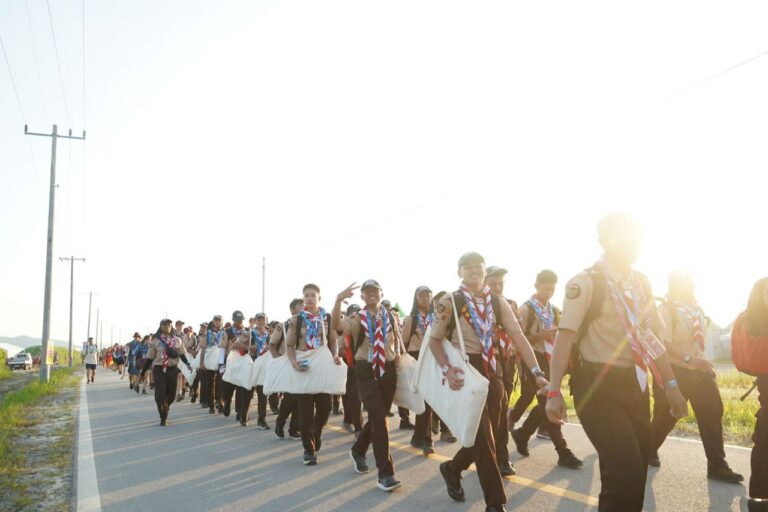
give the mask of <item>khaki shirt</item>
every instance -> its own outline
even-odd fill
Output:
[[[631,349],[623,328],[617,317],[607,286],[599,316],[591,322],[579,346],[581,357],[584,361],[591,363],[611,363],[617,366],[626,367],[634,366]],[[566,295],[558,329],[568,330],[578,333],[592,300],[593,288],[593,281],[588,272],[582,272],[569,281],[566,287]],[[641,306],[642,314],[652,314],[653,332],[659,333],[663,324],[658,314],[647,277],[634,270],[635,277],[639,279],[647,292],[647,303]],[[613,275],[614,279],[619,286],[623,276]]]
[[[286,345],[294,347],[299,351],[304,351],[308,350],[306,342],[306,335],[307,329],[306,322],[302,321],[298,336],[298,345],[297,342],[297,334],[296,329],[299,318],[298,316],[293,316],[290,320],[290,325],[287,334],[287,341]],[[328,333],[330,332],[328,318],[327,316],[323,320],[322,327],[316,335],[320,338],[319,345],[328,345]]]
[[[191,334],[188,335],[185,335],[181,338],[184,344],[186,351],[191,354],[196,354],[197,342],[196,337]]]
[[[526,301],[519,309],[521,317],[521,324],[524,328],[530,323],[531,327],[529,332],[524,333],[528,339],[533,349],[540,353],[546,353],[544,340],[541,340],[535,343],[531,340],[531,335],[542,333],[542,325],[540,320],[531,306]],[[529,320],[529,315],[533,315],[533,320]]]
[[[360,315],[357,313],[342,319],[341,324],[346,327],[344,330],[349,332],[351,336],[351,342],[354,344],[362,331],[364,338],[358,347],[354,355],[354,359],[358,361],[369,361],[369,354],[372,354],[372,348],[371,341],[368,336],[367,327],[363,329]],[[392,323],[392,314],[388,321],[388,331],[385,336],[385,361],[388,362],[394,361],[396,354],[396,348],[398,341],[395,333],[398,328],[398,322]]]
[[[413,331],[406,343],[407,352],[419,352],[423,343],[423,340],[425,332],[422,328],[420,320],[410,315],[405,319],[402,332],[404,335]]]
[[[453,317],[453,308],[450,294],[445,294],[436,305],[435,318],[430,336],[441,339],[448,337],[448,328]],[[459,328],[462,333],[467,354],[483,354],[482,342],[472,325],[460,311],[459,314]],[[496,319],[497,324],[501,325],[510,337],[516,334],[522,334],[521,328],[511,307],[504,299],[500,297],[499,304],[499,313],[501,318]],[[460,351],[458,328],[454,328],[450,334],[450,340],[456,350]]]
[[[149,359],[153,359],[153,366],[163,366],[163,354],[165,350],[163,343],[159,338],[153,338],[149,344],[149,351],[147,357]],[[175,336],[170,335],[165,345],[169,348],[175,348],[180,355],[187,354],[182,340]],[[178,366],[180,358],[168,358],[168,367],[174,367]]]
[[[674,345],[677,353],[682,353],[683,357],[687,354],[694,359],[699,358],[705,358],[705,354],[694,340],[693,331],[693,326],[689,324],[687,320],[681,316],[674,306],[668,304],[659,306],[659,313],[664,324],[661,337],[664,340],[667,347]],[[689,369],[696,369],[692,363],[686,363],[680,358],[673,356],[674,360],[671,363]],[[705,341],[707,332],[706,322],[704,321],[701,326]]]

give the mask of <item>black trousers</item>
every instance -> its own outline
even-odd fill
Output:
[[[529,378],[531,372],[527,371],[522,371],[520,375],[521,395],[515,403],[513,407],[509,412],[508,417],[508,422],[509,426],[512,426],[519,421],[536,396],[537,388],[534,379]]]
[[[368,414],[368,418],[352,448],[356,454],[365,455],[369,446],[373,444],[373,450],[378,470],[378,477],[394,476],[394,467],[389,445],[388,419],[387,415],[391,408],[396,386],[396,372],[394,363],[386,362],[384,375],[378,379],[374,378],[372,365],[365,361],[355,360],[354,372],[361,398],[366,407]]]
[[[415,441],[431,443],[432,441],[432,434],[431,427],[432,423],[433,411],[428,403],[425,402],[425,412],[416,416],[415,421],[415,427],[413,437]],[[415,351],[408,352],[411,356],[418,360],[419,352]]]
[[[469,354],[469,363],[489,379],[489,391],[483,411],[473,447],[469,448],[462,447],[454,457],[450,463],[452,471],[461,472],[466,470],[474,462],[483,492],[486,506],[501,506],[506,504],[507,500],[496,456],[496,447],[494,435],[494,417],[497,423],[501,408],[501,401],[504,391],[501,376],[494,373],[486,374],[483,365],[482,356],[478,354]]]
[[[548,421],[545,410],[547,400],[546,395],[536,394],[537,404],[531,411],[524,422],[519,431],[524,438],[529,439],[536,431],[540,427],[547,431],[553,444],[558,452],[567,449],[567,444],[563,436],[561,425]],[[538,364],[540,368],[545,374],[547,379],[549,379],[550,366],[545,353],[535,352]],[[535,378],[529,369],[525,367],[526,379],[534,383],[535,388]]]
[[[328,420],[332,406],[331,395],[322,393],[320,394],[299,394],[295,395],[299,409],[299,420],[302,443],[305,450],[313,454],[319,449],[322,430]]]
[[[252,387],[247,389],[239,386],[235,386],[235,391],[236,409],[240,416],[242,422],[247,422],[249,410],[254,391]]]
[[[354,372],[354,366],[349,365],[347,370],[346,393],[342,396],[342,400],[344,411],[344,415],[343,422],[352,425],[356,432],[362,430],[362,405]]]
[[[291,416],[289,427],[289,433],[297,433],[300,431],[299,414],[299,404],[296,396],[289,393],[284,393],[279,406],[276,423],[283,424],[286,422],[289,415]]]
[[[722,465],[725,460],[722,420],[723,414],[723,405],[715,377],[704,371],[691,370],[672,364],[672,369],[682,394],[691,404],[695,415],[703,446],[709,463],[715,465]],[[654,383],[654,408],[651,426],[651,454],[655,454],[677,422],[670,414],[671,407],[666,397],[666,393]]]
[[[174,402],[176,396],[177,386],[177,377],[180,373],[177,367],[169,367],[164,370],[161,365],[154,365],[152,369],[155,385],[154,394],[159,414],[161,419],[167,419],[170,405]]]
[[[752,439],[753,439],[754,445],[751,455],[751,475],[749,485],[749,494],[751,498],[755,498],[768,499],[768,376],[758,377],[758,387],[760,408],[756,414],[757,419]]]
[[[221,390],[220,397],[222,407],[225,414],[229,413],[231,406],[232,401],[236,386],[234,384],[227,382],[223,380],[223,374],[219,373],[218,377],[217,386]],[[236,405],[237,408],[237,402]]]
[[[649,395],[648,390],[642,391],[637,380],[635,368],[612,367],[604,371],[604,365],[583,362],[575,371],[571,379],[571,389],[574,396],[576,411],[585,432],[598,453],[601,479],[598,511],[603,512],[640,512],[643,507],[651,437]]]
[[[216,395],[217,397],[216,387],[218,371],[205,369],[198,372],[201,380],[200,386],[201,390],[201,396],[200,400],[201,404],[206,405],[209,407],[214,407],[217,402]]]
[[[273,393],[268,396],[268,402],[270,406],[271,409],[275,410],[279,410],[280,394],[278,393]]]
[[[260,385],[256,387],[257,405],[258,421],[265,421],[266,417],[266,413],[268,398],[263,392],[263,386]]]

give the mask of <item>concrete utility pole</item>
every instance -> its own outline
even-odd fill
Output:
[[[68,365],[71,369],[73,365],[73,297],[74,275],[74,262],[77,261],[86,262],[85,258],[76,258],[72,256],[68,258],[58,258],[62,261],[70,261],[71,265],[70,295],[70,304],[69,327],[69,332]],[[90,316],[90,302],[89,304],[89,318]]]
[[[70,128],[68,135],[59,135],[57,125],[54,123],[51,134],[35,133],[28,131],[28,125],[24,129],[25,135],[50,137],[52,141],[48,223],[47,246],[46,271],[44,298],[44,309],[42,343],[40,371],[40,381],[46,383],[50,377],[50,367],[52,363],[52,353],[49,353],[50,335],[50,318],[52,275],[53,243],[54,227],[56,177],[56,158],[57,140],[61,138],[68,139],[85,140],[86,134],[84,130],[81,137],[73,136]]]
[[[99,330],[99,326],[100,308],[97,308],[97,313],[95,329],[96,331],[95,336],[94,345],[96,345],[98,350],[101,350],[100,343]]]
[[[262,305],[261,312],[266,314],[265,305],[265,280],[266,259],[267,258],[263,257],[262,274]]]

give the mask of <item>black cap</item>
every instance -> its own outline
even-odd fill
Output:
[[[365,291],[368,288],[376,288],[380,290],[382,290],[382,289],[380,285],[377,281],[373,279],[369,279],[364,282],[361,287],[361,291]]]
[[[420,286],[416,289],[415,294],[417,295],[421,293],[427,292],[432,293],[432,290],[427,286],[424,285]]]
[[[386,299],[381,302],[381,305],[386,308],[391,308],[392,306],[391,302],[387,299]]]
[[[486,276],[488,277],[496,275],[498,275],[502,276],[507,274],[508,270],[504,268],[496,266],[491,266],[486,268]]]
[[[245,319],[244,315],[241,311],[237,310],[233,312],[232,316],[232,320],[235,321],[241,321]]]
[[[256,319],[263,318],[267,318],[266,314],[262,312],[258,312],[254,317]]]
[[[213,317],[213,321],[220,320],[218,321],[222,321],[223,320],[221,315],[216,315]]]
[[[136,332],[135,332],[133,336],[134,338],[139,337],[137,338],[141,338],[141,337],[140,333]]]
[[[346,312],[347,315],[351,315],[360,311],[362,307],[356,304],[350,304],[347,309]]]
[[[458,264],[459,270],[462,267],[472,263],[480,263],[485,264],[485,260],[484,260],[483,256],[476,252],[467,252],[460,257]]]

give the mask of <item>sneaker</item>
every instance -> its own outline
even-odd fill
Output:
[[[160,426],[164,426],[163,427],[167,426],[167,420],[165,419],[161,419],[160,422]]]
[[[344,430],[348,433],[353,434],[355,433],[353,425],[348,423],[342,422],[341,427]]]
[[[301,440],[301,436],[299,432],[290,432],[289,430],[289,438],[292,440],[296,441],[300,441]]]
[[[734,472],[724,460],[722,463],[716,464],[708,464],[707,476],[709,479],[716,480],[728,483],[741,483],[745,478],[740,474]]]
[[[306,465],[317,465],[317,461],[316,457],[311,451],[307,450],[304,451],[303,460],[303,464]]]
[[[190,400],[192,404],[195,404],[197,400],[197,395],[193,394],[190,396]]]
[[[570,449],[565,449],[559,452],[558,465],[564,467],[572,469],[577,469],[583,467],[583,462],[574,455]]]
[[[270,427],[269,427],[264,419],[259,419],[257,422],[257,429],[264,430],[270,430]]]
[[[435,453],[434,449],[434,445],[432,441],[430,440],[425,440],[422,446],[422,451],[424,456],[427,456]]]
[[[515,429],[511,434],[512,439],[515,443],[517,451],[521,456],[526,457],[530,455],[528,448],[528,441],[524,439],[521,434],[519,429]]]
[[[134,392],[135,390],[136,394],[139,394],[140,390],[138,385],[134,387]]]
[[[537,429],[536,437],[539,439],[547,440],[551,440],[549,433],[541,428]]]
[[[240,421],[240,425],[244,427],[247,427],[249,424],[247,420],[248,419],[243,419]]]
[[[508,461],[503,461],[499,466],[499,470],[502,477],[507,477],[516,475],[516,472],[512,464]]]
[[[659,453],[653,453],[649,458],[649,466],[657,468],[659,468],[661,464],[660,465],[660,460],[658,454]]]
[[[499,505],[497,506],[487,506],[485,510],[487,512],[507,512],[507,510],[504,505]]]
[[[402,430],[415,430],[415,425],[412,424],[409,419],[401,419],[399,429]]]
[[[148,393],[146,388],[143,388],[142,390],[142,394],[147,395]]]
[[[440,433],[440,441],[448,443],[454,443],[457,441],[456,437],[452,435],[452,433],[448,430],[446,430]]]
[[[418,439],[414,437],[412,437],[410,441],[410,444],[412,447],[422,449],[424,445],[424,440],[422,439]]]
[[[450,461],[447,461],[440,464],[440,472],[444,479],[446,484],[449,497],[455,501],[460,502],[466,501],[464,491],[461,485],[461,476],[450,469]]]
[[[285,438],[284,425],[284,423],[280,422],[276,422],[274,433],[278,438],[283,439]]]
[[[132,390],[133,390],[133,383],[129,383],[129,389]]]
[[[389,492],[393,491],[401,486],[401,482],[395,479],[394,476],[388,475],[390,476],[385,476],[378,479],[377,487],[382,490]]]
[[[355,472],[359,474],[363,474],[368,473],[369,470],[366,461],[366,457],[356,454],[353,449],[350,449],[350,457],[354,464],[354,468]]]

